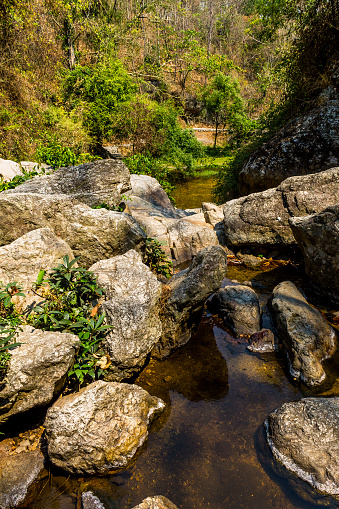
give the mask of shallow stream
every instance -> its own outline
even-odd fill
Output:
[[[265,441],[263,422],[269,413],[285,402],[299,399],[304,396],[339,394],[334,371],[338,372],[339,360],[337,355],[327,366],[329,373],[328,381],[316,392],[290,380],[286,372],[285,361],[274,354],[256,355],[246,350],[246,340],[230,336],[219,319],[206,311],[197,332],[187,345],[179,349],[164,361],[151,361],[135,382],[152,394],[161,397],[167,404],[165,412],[152,424],[148,441],[131,467],[116,475],[100,478],[67,478],[53,471],[49,480],[43,480],[39,497],[33,509],[80,509],[81,491],[92,490],[109,509],[130,509],[147,497],[160,494],[166,496],[181,509],[259,509],[334,508],[339,506],[338,502],[317,492],[274,461]],[[229,267],[228,278],[251,282],[260,295],[263,303],[274,286],[279,282],[288,279],[302,284],[301,273],[290,265],[258,273],[241,267]]]

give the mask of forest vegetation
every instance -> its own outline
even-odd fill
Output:
[[[96,0],[0,0],[0,7],[0,157],[17,161],[30,160],[48,163],[56,167],[79,163],[101,157],[103,144],[130,144],[128,164],[132,172],[154,175],[170,193],[174,179],[193,170],[198,160],[212,154],[227,156],[219,172],[216,198],[221,202],[237,193],[237,173],[248,156],[260,143],[290,119],[311,107],[321,90],[327,86],[338,59],[339,43],[339,1],[333,0]],[[199,144],[190,127],[195,124],[215,127],[214,151]],[[226,129],[223,145],[217,145],[218,128]]]

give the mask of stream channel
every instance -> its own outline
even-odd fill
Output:
[[[161,494],[167,497],[181,509],[261,509],[332,508],[339,507],[339,502],[318,492],[289,472],[274,460],[265,440],[263,423],[268,414],[285,402],[298,400],[302,397],[339,395],[339,382],[336,378],[339,371],[339,354],[325,363],[328,378],[319,388],[311,390],[288,376],[284,357],[274,354],[252,354],[246,348],[246,339],[231,337],[219,318],[205,311],[199,329],[186,346],[179,349],[163,361],[151,361],[135,381],[150,393],[163,399],[166,404],[165,412],[151,425],[149,438],[131,467],[114,475],[99,478],[81,477],[65,477],[63,473],[52,471],[49,480],[42,482],[39,496],[34,505],[34,509],[72,509],[81,507],[80,498],[83,491],[91,490],[98,496],[106,507],[112,509],[131,509],[147,497]],[[276,268],[272,267],[264,271],[253,271],[240,266],[229,266],[227,278],[241,282],[250,281],[259,295],[263,306],[274,286],[284,280],[291,280],[304,289],[308,298],[312,296],[304,283],[302,271],[292,264]],[[268,316],[264,314],[264,325],[268,325]]]

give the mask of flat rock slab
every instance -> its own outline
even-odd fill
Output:
[[[306,398],[296,402],[286,403],[269,415],[265,423],[268,442],[276,459],[302,479],[321,491],[333,495],[339,495],[339,398]]]
[[[325,379],[326,375],[322,365],[322,361],[332,356],[336,350],[337,341],[335,332],[318,310],[310,306],[305,298],[292,282],[287,281],[281,283],[275,287],[269,300],[269,304],[277,329],[278,334],[288,355],[291,375],[295,378],[299,378],[308,385],[312,386],[320,383]]]
[[[176,505],[175,505],[169,500],[166,497],[162,496],[157,496],[153,497],[149,497],[145,499],[138,505],[133,508],[134,509],[178,509]]]
[[[224,226],[227,245],[240,246],[254,246],[258,247],[266,245],[281,248],[297,245],[289,223],[289,218],[304,216],[322,211],[325,208],[337,204],[339,200],[339,168],[332,169],[311,175],[291,177],[282,182],[278,187],[227,202],[224,207]]]
[[[46,435],[48,446],[48,456],[52,464],[73,474],[104,474],[127,466],[130,461],[148,436],[148,426],[153,417],[164,410],[165,404],[161,399],[151,396],[138,386],[113,382],[96,381],[78,392],[59,399],[48,411],[44,425],[46,429]]]
[[[40,228],[50,228],[55,234],[67,243],[73,251],[74,255],[81,257],[80,264],[87,267],[98,261],[120,254],[132,249],[144,249],[146,235],[133,218],[126,214],[104,209],[92,209],[76,200],[63,195],[48,195],[28,193],[17,193],[9,194],[4,192],[0,194],[0,245],[7,245],[33,230]]]
[[[12,441],[8,439],[0,442],[0,505],[1,509],[10,509],[18,506],[22,507],[33,485],[42,476],[44,469],[44,459],[43,455],[39,449],[29,452],[23,452],[16,454],[12,449]]]
[[[4,381],[5,385],[0,394],[0,422],[7,420],[11,416],[20,414],[33,408],[45,406],[57,395],[61,392],[68,371],[73,364],[75,355],[79,348],[80,344],[79,338],[73,334],[39,330],[28,326],[23,326],[16,339],[22,345],[12,350],[7,373]]]
[[[305,269],[306,273],[314,285],[316,292],[329,299],[335,304],[339,305],[339,204],[337,204],[322,211],[322,212],[301,218],[291,218],[290,223],[294,236],[302,252],[305,262]]]
[[[125,164],[120,160],[107,159],[83,164],[76,166],[72,166],[61,168],[48,175],[37,176],[32,179],[28,180],[14,189],[6,192],[11,193],[33,193],[45,195],[64,194],[90,206],[101,205],[104,201],[109,207],[114,207],[118,206],[121,200],[121,195],[130,189],[130,176],[129,171]]]
[[[90,269],[97,277],[98,284],[105,289],[106,300],[102,305],[108,324],[113,326],[112,332],[107,335],[105,340],[112,362],[109,373],[110,380],[119,381],[130,376],[141,368],[144,364],[148,355],[161,336],[162,328],[159,316],[162,285],[148,267],[142,263],[141,255],[133,249],[124,254],[107,260],[103,260],[93,265]]]

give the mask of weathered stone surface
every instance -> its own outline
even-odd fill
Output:
[[[13,453],[12,448],[12,441],[9,439],[0,442],[0,505],[1,509],[10,509],[18,506],[23,507],[23,504],[32,485],[41,475],[44,469],[44,457],[39,449],[29,452]]]
[[[175,210],[169,199],[166,193],[159,183],[155,178],[145,175],[139,175],[131,174],[130,179],[131,187],[132,189],[126,193],[127,196],[131,195],[131,197],[138,197],[156,206],[171,210]]]
[[[312,281],[317,292],[327,297],[336,304],[339,304],[339,204],[330,207],[319,213],[301,218],[294,218],[290,219],[290,224],[295,238],[302,252],[305,262],[305,270],[311,281]]]
[[[161,335],[162,328],[159,314],[162,285],[148,267],[142,263],[141,255],[132,249],[123,255],[98,262],[89,269],[97,276],[98,284],[105,289],[106,299],[102,307],[106,314],[107,323],[114,327],[106,338],[106,343],[112,362],[110,369],[109,378],[118,381],[129,376],[142,367],[149,353]]]
[[[165,497],[163,496],[157,496],[153,497],[149,497],[145,499],[138,505],[133,508],[135,509],[179,509],[172,502]]]
[[[41,300],[31,290],[32,283],[36,281],[39,271],[44,270],[48,271],[61,263],[64,256],[68,255],[70,260],[74,258],[73,252],[67,243],[58,237],[48,228],[40,228],[42,229],[33,230],[24,235],[10,244],[0,247],[0,280],[4,285],[16,281],[21,285],[26,297],[14,297],[16,307],[20,309],[33,305]]]
[[[169,281],[168,285],[164,286],[162,301],[162,311],[161,318],[163,326],[162,336],[158,344],[154,347],[152,355],[156,357],[166,357],[173,350],[187,343],[193,333],[196,329],[200,321],[204,303],[210,295],[220,287],[221,283],[227,272],[227,256],[224,250],[219,246],[213,246],[201,250],[194,259],[189,268],[174,275]]]
[[[278,347],[276,343],[275,344],[275,339],[274,335],[272,331],[268,329],[263,329],[251,335],[249,339],[250,343],[247,347],[248,350],[252,352],[263,353],[273,352],[277,351]]]
[[[261,267],[263,263],[263,259],[250,254],[243,253],[237,252],[236,257],[244,263],[244,265],[250,268],[258,269],[258,271]]]
[[[255,153],[251,157],[240,173],[239,178],[241,196],[278,186],[283,180],[294,175],[304,175],[325,170],[339,165],[339,98],[338,93],[333,87],[329,87],[321,95],[319,99],[319,105],[304,115],[292,121],[276,134],[269,142],[265,144]]]
[[[6,193],[35,193],[45,195],[64,194],[90,206],[98,205],[104,202],[112,207],[116,206],[120,203],[122,194],[130,189],[130,176],[129,171],[125,164],[120,160],[107,159],[70,167],[61,168],[48,175],[37,176],[27,181]]]
[[[134,220],[127,214],[102,209],[94,210],[76,200],[63,195],[42,195],[30,193],[24,193],[8,194],[4,191],[0,196],[0,245],[9,244],[20,237],[33,230],[40,228],[50,228],[59,237],[69,244],[75,256],[81,256],[80,264],[87,267],[100,260],[124,253],[130,249],[144,249],[146,235]]]
[[[339,495],[339,398],[306,398],[299,401],[286,403],[270,414],[265,423],[268,442],[275,457],[287,468],[319,490],[332,495]]]
[[[14,161],[2,159],[0,157],[0,174],[2,177],[4,181],[8,181],[12,180],[15,176],[20,175],[22,175],[22,169],[19,163],[14,162]]]
[[[202,210],[204,214],[205,221],[210,224],[214,227],[223,221],[224,217],[223,210],[223,206],[218,206],[213,203],[204,202],[203,204],[202,202]]]
[[[249,196],[229,201],[224,207],[224,223],[227,245],[244,245],[259,246],[266,245],[280,247],[296,245],[288,220],[292,217],[298,217],[319,212],[325,208],[339,202],[339,167],[315,174],[288,178],[276,188],[257,193],[251,194]]]
[[[12,350],[7,373],[4,381],[5,385],[0,394],[0,421],[6,421],[10,416],[22,413],[33,408],[47,405],[57,395],[61,392],[67,373],[74,361],[75,353],[79,350],[80,340],[73,334],[38,330],[28,326],[23,326],[17,337],[17,341],[22,345]]]
[[[288,355],[291,375],[296,378],[300,378],[306,384],[312,386],[320,383],[325,379],[326,375],[321,363],[325,359],[331,357],[335,351],[337,343],[335,332],[319,312],[308,304],[306,300],[292,282],[287,281],[281,283],[275,287],[269,301],[269,305],[275,321],[278,334]]]
[[[82,389],[77,393],[61,398],[48,410],[45,423],[49,459],[54,465],[71,473],[86,474],[103,473],[125,467],[135,454],[137,450],[145,441],[148,435],[148,426],[153,417],[164,409],[163,401],[150,395],[138,386],[113,382],[97,381]]]
[[[232,331],[236,335],[248,335],[260,330],[260,308],[258,296],[254,290],[246,286],[240,285],[230,285],[217,291],[211,301],[210,305],[222,318],[224,322]]]
[[[82,493],[81,499],[82,505],[82,509],[105,509],[105,507],[101,502],[99,498],[95,496],[93,492],[89,491],[87,492]]]

